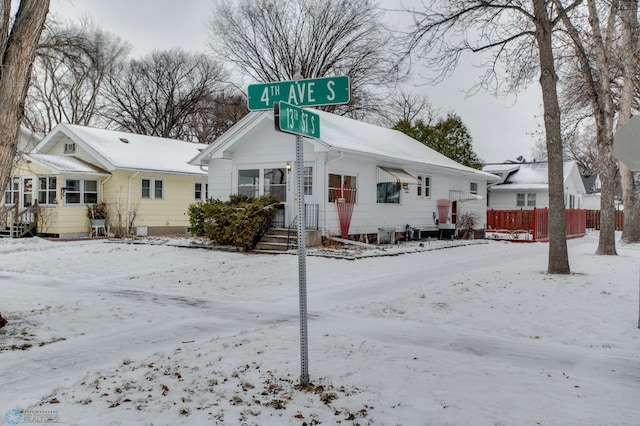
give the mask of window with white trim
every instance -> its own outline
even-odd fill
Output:
[[[517,193],[516,196],[516,206],[519,207],[524,207],[525,205],[525,194],[523,193]]]
[[[9,181],[7,187],[5,191],[4,200],[4,205],[14,205],[18,203],[20,191],[20,177],[16,176],[12,176]]]
[[[478,183],[476,182],[470,182],[470,193],[473,194],[478,194]]]
[[[419,174],[417,176],[418,181],[417,190],[417,196],[424,198],[430,198],[430,194],[431,178],[429,175]]]
[[[238,170],[238,194],[243,194],[248,196],[252,198],[257,198],[259,195],[259,183],[260,169],[249,169],[245,170]]]
[[[304,167],[304,195],[309,196],[313,195],[313,167],[311,166],[308,166]]]
[[[194,196],[195,200],[199,200],[204,201],[208,199],[208,183],[196,182],[194,186]]]
[[[37,197],[39,205],[52,205],[56,204],[56,200],[57,180],[56,176],[38,176],[38,193]]]
[[[328,201],[333,203],[337,199],[348,199],[355,203],[356,202],[357,180],[356,176],[336,174],[329,174],[328,190],[329,188]]]
[[[401,184],[398,182],[378,182],[376,189],[376,202],[380,204],[400,204],[400,194]]]
[[[535,207],[536,205],[536,194],[534,193],[530,193],[528,194],[527,195],[527,207]]]
[[[70,179],[65,180],[64,195],[64,199],[65,205],[82,204],[95,204],[98,200],[98,180]]]
[[[141,181],[141,197],[144,199],[164,199],[164,181],[160,179],[142,178]]]

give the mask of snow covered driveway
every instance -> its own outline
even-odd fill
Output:
[[[389,257],[371,257],[351,261],[309,256],[307,260],[311,390],[295,388],[300,373],[297,257],[230,253],[157,244],[147,245],[100,241],[52,242],[40,239],[0,240],[0,311],[11,323],[0,331],[0,416],[11,410],[54,413],[61,424],[262,424],[491,425],[635,425],[640,421],[640,332],[638,322],[638,268],[640,245],[619,246],[617,257],[596,256],[597,234],[569,242],[572,275],[547,276],[547,244],[517,244],[495,241]]]

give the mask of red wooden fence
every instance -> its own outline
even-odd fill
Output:
[[[587,228],[599,230],[600,228],[600,210],[586,210],[586,226]],[[615,231],[623,231],[624,215],[624,211],[615,211]]]
[[[549,235],[549,213],[548,208],[539,209],[535,208],[532,210],[487,210],[487,232],[494,230],[521,231],[529,232],[532,236],[531,241],[548,241]],[[567,237],[572,238],[584,236],[586,232],[586,211],[579,209],[565,209],[565,216]]]

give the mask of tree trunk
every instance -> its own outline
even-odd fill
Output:
[[[637,53],[639,48],[637,12],[638,14],[638,5],[637,0],[621,0],[620,7],[620,13],[622,24],[622,45],[628,48],[623,57],[623,81],[617,126],[617,130],[627,123],[631,117],[633,98],[635,91],[634,71],[636,67]],[[622,236],[623,242],[634,243],[640,242],[640,200],[637,195],[633,171],[629,170],[623,163],[619,162],[623,194],[624,216],[624,224]]]
[[[615,196],[617,167],[613,153],[613,128],[614,110],[610,79],[610,68],[608,58],[608,52],[611,48],[609,38],[603,37],[600,27],[600,21],[595,0],[586,0],[589,11],[589,21],[592,31],[596,60],[594,64],[595,84],[594,90],[596,95],[592,102],[592,106],[596,125],[596,129],[598,153],[598,170],[602,185],[601,191],[600,224],[599,244],[596,253],[603,255],[616,255],[615,240]],[[611,17],[616,12],[615,3],[611,5]]]
[[[550,21],[544,0],[533,0],[536,30],[535,34],[538,47],[540,67],[540,84],[542,92],[547,153],[548,159],[549,207],[549,240],[548,273],[553,274],[570,274],[566,237],[566,225],[564,201],[563,150],[561,137],[560,114],[557,92],[557,81],[552,46],[552,25]]]
[[[636,243],[640,242],[640,199],[637,194],[634,177],[634,172],[627,168],[623,163],[619,162],[623,194],[624,216],[623,231],[621,239],[627,243]]]
[[[31,67],[34,60],[37,46],[49,8],[49,0],[20,0],[14,22],[11,24],[10,12],[11,0],[0,0],[0,32],[0,56],[1,60],[0,73],[0,189],[6,188],[14,162],[16,153],[18,131],[24,112],[24,102],[30,78]]]

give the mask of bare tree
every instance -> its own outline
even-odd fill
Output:
[[[484,53],[486,58],[485,75],[471,90],[489,90],[495,92],[514,92],[527,85],[537,74],[542,92],[546,146],[548,164],[549,200],[550,204],[548,273],[565,274],[570,273],[566,240],[563,177],[563,147],[562,140],[552,33],[558,21],[558,9],[547,0],[490,2],[479,0],[453,2],[443,2],[433,1],[425,4],[425,11],[414,11],[415,26],[410,35],[410,50],[419,53],[419,57],[439,73],[435,80],[448,76],[456,67],[461,55],[466,52]]]
[[[329,106],[323,108],[338,113],[347,113],[353,117],[362,117],[370,112],[379,110],[382,100],[378,94],[379,88],[394,84],[398,79],[398,67],[393,40],[381,21],[381,12],[371,0],[243,0],[239,2],[221,1],[208,22],[211,36],[210,46],[213,54],[224,60],[231,61],[243,75],[260,82],[291,80],[298,71],[305,78],[314,78],[334,75],[348,75],[351,80],[351,103],[346,106]]]
[[[54,20],[49,20],[41,37],[32,74],[32,80],[27,99],[26,123],[29,128],[44,135],[61,122],[83,125],[89,125],[96,122],[103,104],[101,95],[104,81],[115,65],[124,59],[129,49],[127,45],[116,37],[103,31],[85,20],[79,25],[69,23],[63,24]]]
[[[598,151],[598,171],[602,186],[601,197],[601,217],[599,241],[597,254],[615,255],[615,205],[614,201],[617,169],[613,153],[613,137],[614,107],[611,83],[611,62],[610,52],[613,48],[615,34],[614,29],[618,1],[611,2],[606,12],[599,10],[594,0],[586,0],[586,8],[575,7],[573,14],[561,13],[560,17],[571,42],[580,73],[579,76],[584,80],[584,87],[594,118]],[[603,23],[600,14],[608,15]],[[561,0],[554,0],[554,4],[559,4]]]
[[[194,140],[194,131],[191,127],[193,117],[209,105],[223,89],[222,82],[225,76],[221,67],[203,54],[197,55],[178,49],[167,51],[158,51],[139,60],[133,60],[124,64],[120,72],[111,74],[105,83],[105,97],[108,103],[104,116],[113,127],[140,134],[188,140]]]
[[[442,115],[442,110],[433,106],[428,96],[416,94],[405,89],[395,92],[387,102],[387,108],[380,112],[380,124],[388,127],[392,127],[397,123],[403,121],[410,123],[415,123],[418,119],[427,125],[431,125],[435,121],[438,116]]]
[[[209,144],[213,142],[248,113],[246,97],[242,94],[231,91],[222,91],[213,98],[204,100],[202,105],[195,114],[188,117],[189,127],[193,133],[191,140]]]
[[[0,73],[0,188],[6,188],[16,156],[17,146],[17,135],[20,123],[24,114],[24,103],[28,87],[31,68],[35,57],[36,48],[49,10],[49,0],[21,0],[14,18],[11,14],[12,0],[0,0],[0,56],[1,60]]]
[[[640,57],[638,53],[640,49],[640,40],[638,20],[638,0],[620,0],[620,10],[622,38],[622,46],[629,48],[624,50],[622,58],[622,83],[617,124],[618,129],[627,123],[632,114],[634,99],[638,101],[637,91],[640,86],[640,79],[637,72],[640,64]],[[623,193],[623,202],[625,210],[622,240],[629,243],[634,242],[640,242],[640,200],[638,196],[633,172],[621,162],[619,163]]]

